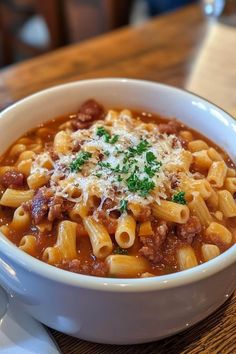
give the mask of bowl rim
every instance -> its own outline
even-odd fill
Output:
[[[218,273],[231,266],[236,260],[236,244],[217,257],[207,262],[190,269],[170,274],[145,278],[109,278],[99,277],[70,272],[45,263],[29,255],[22,251],[9,240],[0,232],[0,250],[4,256],[0,260],[4,268],[9,271],[9,265],[3,258],[7,257],[15,264],[19,264],[22,268],[26,268],[29,272],[56,282],[82,288],[98,290],[99,291],[122,292],[143,292],[161,290],[178,287],[199,281]],[[235,122],[233,118],[230,114],[208,100],[189,91],[172,86],[146,80],[123,78],[101,78],[97,79],[92,79],[70,82],[45,89],[28,96],[18,101],[12,105],[4,109],[0,114],[0,120],[9,112],[13,111],[22,105],[26,104],[31,100],[37,99],[46,94],[55,91],[66,90],[67,88],[88,85],[102,85],[107,83],[140,85],[157,86],[163,90],[171,90],[177,94],[187,96],[192,99],[197,98],[222,112],[228,121]]]

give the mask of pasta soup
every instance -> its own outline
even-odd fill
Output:
[[[235,241],[235,226],[236,208],[234,198],[236,190],[236,175],[233,163],[224,152],[204,137],[175,120],[166,120],[156,115],[128,110],[106,110],[92,98],[80,107],[78,113],[59,118],[41,125],[16,141],[1,158],[0,168],[1,197],[0,202],[1,232],[21,249],[31,255],[49,264],[74,272],[91,275],[113,277],[146,277],[165,274],[190,268],[216,257],[230,247]]]

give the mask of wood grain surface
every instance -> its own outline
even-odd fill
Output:
[[[3,108],[19,99],[39,90],[56,84],[88,78],[109,77],[129,77],[157,81],[177,86],[184,87],[192,71],[195,62],[208,31],[208,27],[198,6],[191,6],[184,9],[150,21],[143,25],[132,28],[126,28],[94,39],[80,44],[61,49],[46,55],[12,66],[0,71],[0,108]],[[147,344],[127,346],[113,346],[94,344],[73,338],[53,330],[51,332],[56,340],[62,352],[66,354],[80,353],[87,354],[93,353],[102,354],[118,353],[116,354],[131,353],[195,354],[199,353],[230,354],[236,353],[236,296],[229,298],[220,309],[199,324],[186,331],[172,337],[156,342]]]
[[[11,66],[4,70],[0,71],[0,103],[1,107],[17,100],[41,89],[60,83],[88,78],[107,77],[128,77],[158,81],[183,87],[188,76],[199,48],[206,33],[206,26],[202,19],[200,10],[196,7],[190,7],[181,11],[152,20],[144,25],[133,28],[126,28],[76,45],[70,46],[19,64]]]

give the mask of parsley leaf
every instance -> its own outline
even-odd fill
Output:
[[[119,164],[114,168],[111,170],[116,173],[120,173],[127,174],[129,171],[129,167],[131,166],[127,165],[123,165],[123,166],[121,169]]]
[[[96,135],[100,137],[104,137],[104,141],[111,144],[115,144],[117,141],[119,137],[118,135],[113,135],[115,136],[111,137],[108,131],[103,127],[98,127],[96,133]]]
[[[127,210],[128,201],[126,200],[121,200],[120,203],[120,209],[121,213],[122,213]]]
[[[144,196],[143,197],[147,196],[150,192],[150,191],[154,189],[155,185],[155,183],[151,180],[147,178],[143,178],[145,179],[141,180],[140,193],[139,191],[140,196]]]
[[[176,203],[185,205],[186,203],[185,196],[185,192],[181,191],[182,192],[179,192],[173,195],[172,197],[172,201]]]
[[[117,248],[113,251],[114,254],[127,255],[128,255],[128,250],[127,249],[123,249],[119,247]]]
[[[127,174],[129,171],[129,166],[128,165],[124,165],[122,168],[121,173]]]
[[[110,152],[108,151],[104,151],[104,153],[106,156],[110,156]]]
[[[79,153],[75,159],[75,160],[72,161],[69,167],[71,172],[76,172],[80,170],[82,165],[93,155],[89,152],[85,152],[83,151]]]
[[[122,179],[121,175],[118,175],[117,177],[117,181],[120,182],[122,181]]]
[[[107,162],[99,162],[98,165],[104,168],[111,168],[111,164]]]
[[[104,137],[105,142],[109,142],[110,140],[110,134],[103,128],[105,127],[98,127],[96,133],[96,135],[100,137]]]
[[[144,170],[149,177],[153,177],[158,171],[159,173],[160,168],[162,165],[163,164],[159,161],[157,161],[156,156],[150,151],[149,150],[146,154],[146,157],[147,165],[145,165]]]
[[[120,173],[121,173],[120,167],[119,163],[114,169],[113,167],[113,172]]]
[[[119,135],[115,135],[111,138],[110,143],[110,144],[114,144],[118,141],[119,137]]]
[[[148,151],[146,154],[146,160],[149,164],[153,164],[154,161],[156,161],[156,156],[152,153],[154,152]]]
[[[146,160],[149,165],[155,166],[155,168],[159,170],[162,165],[162,162],[161,161],[157,161],[156,156],[150,151],[149,150],[146,154]]]
[[[95,176],[99,178],[102,176],[102,173],[97,172],[96,174],[95,172]]]
[[[129,191],[134,192],[138,192],[140,196],[142,196],[144,197],[148,195],[153,188],[154,190],[155,184],[152,180],[148,179],[150,178],[145,178],[141,179],[138,177],[136,173],[132,173],[126,181]]]
[[[156,172],[157,171],[150,166],[147,166],[147,164],[144,168],[144,170],[149,177],[154,177],[154,176]]]
[[[129,148],[129,152],[131,153],[130,157],[134,156],[135,154],[142,155],[143,152],[147,151],[147,150],[150,146],[149,142],[146,140],[141,140],[139,144],[135,147],[131,147]]]
[[[134,174],[131,174],[127,180],[126,180],[129,191],[134,192],[138,191],[139,190],[140,180],[139,180],[137,175],[133,173]]]

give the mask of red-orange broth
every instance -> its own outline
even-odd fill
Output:
[[[145,272],[130,276],[135,277],[167,274],[180,270],[176,255],[178,248],[185,246],[191,246],[195,253],[198,264],[203,263],[202,244],[214,244],[213,240],[207,236],[205,232],[207,226],[201,225],[201,230],[194,235],[191,240],[183,237],[179,237],[177,231],[178,225],[172,222],[166,222],[168,230],[164,240],[155,240],[156,244],[153,244],[154,235],[144,236],[150,239],[150,242],[144,243],[138,235],[140,224],[149,219],[156,231],[159,220],[147,212],[148,216],[136,217],[136,236],[133,246],[123,251],[117,244],[114,237],[114,233],[109,233],[113,246],[112,254],[116,253],[124,255],[130,255],[147,259]],[[11,225],[15,208],[1,205],[0,210],[0,225],[7,225],[7,236],[15,245],[19,246],[21,240],[24,235],[33,235],[36,239],[36,246],[31,255],[41,260],[44,252],[47,247],[53,247],[57,241],[57,237],[58,223],[62,220],[69,220],[68,211],[66,211],[61,214],[51,222],[53,228],[48,232],[40,232],[37,222],[32,219],[29,226],[21,230],[12,228]],[[61,125],[69,121],[68,126],[79,118],[77,113],[76,113],[53,119],[28,132],[8,149],[6,153],[1,157],[0,167],[9,166],[15,166],[8,169],[19,173],[17,165],[18,164],[20,153],[10,156],[13,145],[20,143],[24,146],[21,152],[35,148],[35,144],[40,142],[41,146],[39,153],[52,147],[53,140]],[[76,260],[63,260],[59,263],[54,265],[60,268],[74,272],[91,275],[100,276],[120,276],[118,275],[109,274],[105,259],[98,259],[93,253],[90,239],[81,219],[77,224],[76,243],[77,255]],[[223,158],[232,176],[228,178],[234,178],[234,165],[226,153],[216,145],[199,133],[185,126],[181,122],[176,125],[176,139],[180,139],[184,149],[188,150],[188,141],[182,137],[182,132],[186,130],[192,134],[193,140],[202,140],[219,152]],[[229,230],[232,235],[232,240],[226,244],[219,241],[214,243],[219,248],[220,253],[232,246],[235,241],[236,218],[223,216],[221,221],[215,217],[218,208],[214,209],[208,206],[213,221],[223,225]],[[156,114],[151,114],[144,112],[132,110],[133,117],[145,123],[153,123],[156,125],[168,125],[169,120]],[[9,176],[1,171],[0,175],[1,179],[1,194],[2,196],[7,187],[22,190],[28,189],[27,182],[27,176],[23,174],[24,179],[22,185],[9,184]],[[201,169],[195,165],[193,160],[190,167],[191,173],[200,173],[203,179],[207,177],[207,169]],[[92,119],[84,120],[88,127],[96,121],[93,116]],[[51,224],[47,219],[47,211],[40,222]],[[139,252],[143,247],[149,247],[151,252]],[[154,262],[152,259],[152,251],[159,254]],[[107,225],[110,217],[99,220]],[[82,126],[86,129],[86,125],[83,120]],[[179,186],[176,184],[176,191],[179,191]],[[25,138],[25,144],[21,143]],[[33,194],[37,195],[37,189]],[[128,209],[127,214],[132,213]],[[120,217],[118,212],[116,217]],[[47,182],[45,187],[48,188]]]

